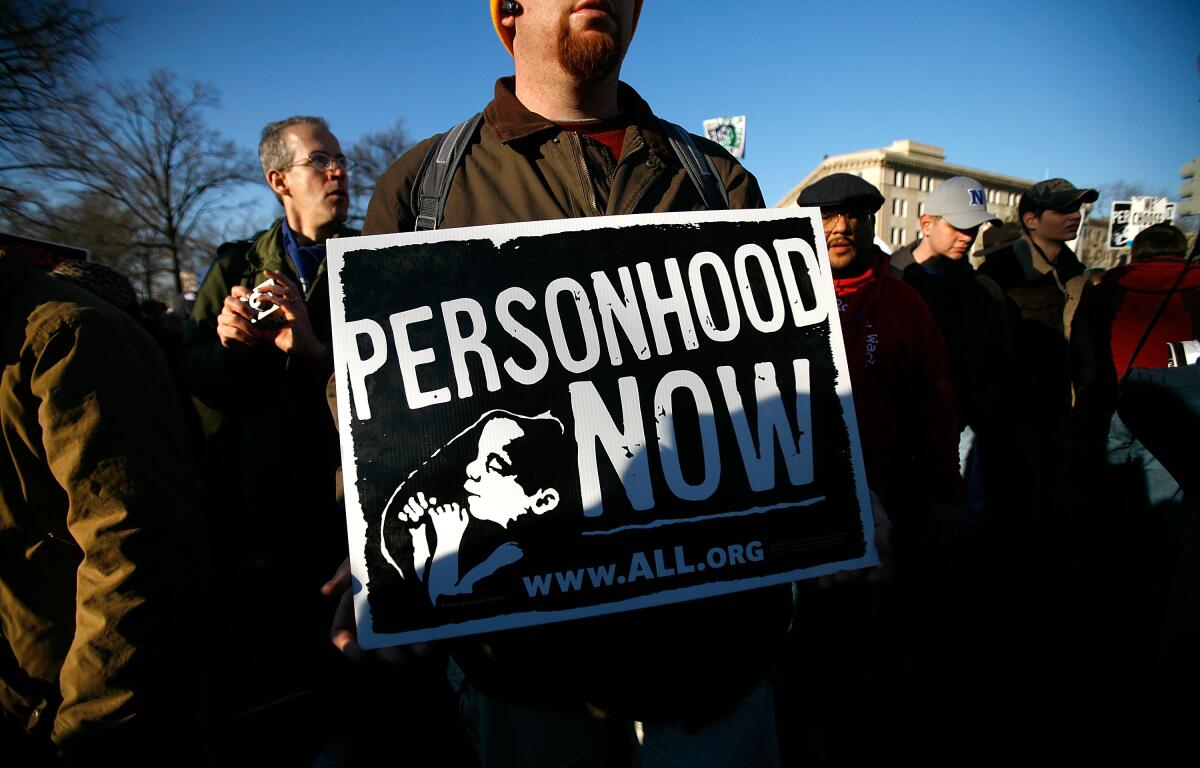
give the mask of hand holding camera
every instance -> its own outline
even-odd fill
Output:
[[[280,308],[279,304],[274,303],[271,292],[264,292],[264,289],[276,286],[276,281],[271,277],[254,287],[250,294],[239,297],[239,300],[246,303],[252,311],[253,315],[250,319],[251,323],[258,324],[266,322],[277,325],[284,323],[283,314],[278,312]]]
[[[328,352],[327,346],[314,336],[302,290],[288,277],[280,271],[266,270],[264,274],[266,278],[252,289],[234,285],[225,300],[223,309],[217,320],[217,332],[222,345],[229,349],[238,346],[256,347],[269,342],[286,354],[316,361],[325,357]]]

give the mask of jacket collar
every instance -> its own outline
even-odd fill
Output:
[[[493,99],[484,110],[484,120],[501,142],[507,144],[538,135],[544,132],[561,130],[557,125],[548,119],[527,109],[515,95],[515,77],[510,76],[497,79]],[[651,127],[653,132],[644,132],[647,145],[660,151],[669,151],[669,142],[661,136],[655,119],[648,105],[633,88],[622,82],[618,86],[618,101],[623,112],[629,116],[631,126],[642,128]]]
[[[254,245],[249,253],[258,262],[255,266],[259,272],[266,269],[282,271],[295,280],[297,276],[290,260],[286,258],[282,228],[283,217],[279,217],[271,227],[255,237]],[[309,290],[309,295],[313,294],[313,289],[320,283],[326,272],[327,260],[322,258],[317,267],[316,275]],[[342,225],[333,237],[351,237],[359,235],[359,231]]]

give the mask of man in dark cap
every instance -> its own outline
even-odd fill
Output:
[[[874,186],[855,175],[840,173],[823,178],[801,191],[798,205],[819,207],[835,285],[869,484],[883,501],[897,527],[897,536],[925,531],[931,501],[955,506],[962,500],[957,455],[957,430],[944,341],[926,304],[915,290],[888,274],[888,256],[873,243],[875,214],[885,200]]]
[[[855,711],[853,697],[862,696],[889,710],[901,707],[887,698],[905,687],[895,685],[896,676],[919,656],[922,669],[927,655],[946,646],[937,638],[936,605],[930,586],[937,580],[940,546],[957,529],[962,493],[957,450],[958,434],[944,342],[927,305],[913,288],[888,274],[888,256],[874,244],[875,215],[885,200],[876,188],[857,176],[838,172],[802,189],[797,203],[803,207],[819,207],[837,299],[868,485],[881,499],[894,526],[896,581],[889,592],[841,590],[833,600],[806,584],[799,585],[801,610],[809,626],[823,627],[820,638],[797,638],[802,658],[832,658],[829,668],[844,670],[854,665],[862,679],[826,678],[824,670],[804,668],[804,686],[827,704],[822,711],[805,713],[816,721],[815,729],[844,751],[837,760],[862,763],[878,756],[852,736],[862,723],[844,714]],[[902,718],[889,718],[886,727],[899,729],[878,740],[890,744],[910,725]],[[923,680],[924,689],[937,681]]]
[[[994,280],[1006,294],[1014,343],[1017,407],[1023,419],[1024,464],[1014,479],[1026,493],[1025,502],[1015,505],[1019,518],[1011,520],[1013,543],[1042,541],[1043,559],[1056,559],[1057,544],[1065,534],[1068,474],[1071,451],[1070,415],[1071,403],[1071,378],[1065,313],[1073,309],[1075,297],[1067,284],[1085,270],[1067,244],[1077,236],[1084,203],[1094,202],[1099,196],[1095,189],[1079,189],[1065,179],[1057,178],[1040,182],[1022,197],[1017,210],[1024,235],[1009,246],[990,253],[979,271]]]

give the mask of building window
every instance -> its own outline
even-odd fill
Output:
[[[892,212],[893,216],[900,217],[906,217],[908,211],[907,200],[897,198],[893,200]]]
[[[899,231],[899,239],[898,244],[903,245],[906,241],[906,231],[903,227]]]
[[[1009,192],[1007,197],[1008,201],[1008,205],[1011,206],[1015,204],[1015,193]]]
[[[898,245],[899,243],[898,236],[899,230],[893,227],[891,230],[891,236],[890,241],[892,245]]]
[[[920,176],[920,189],[927,192],[931,191],[932,181],[931,177],[925,176]]]
[[[909,174],[900,171],[896,171],[894,177],[894,185],[898,187],[907,187],[909,180]]]
[[[925,215],[925,202],[918,202],[918,217]]]

